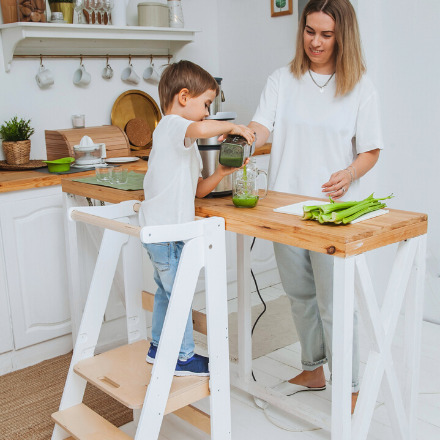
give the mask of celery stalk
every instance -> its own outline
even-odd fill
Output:
[[[355,213],[355,214],[352,215],[348,217],[343,218],[342,221],[343,224],[347,224],[351,222],[357,218],[365,214],[384,208],[386,205],[383,203],[375,204]]]

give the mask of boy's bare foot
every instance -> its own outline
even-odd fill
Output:
[[[351,411],[351,414],[355,413],[354,412],[358,397],[359,393],[360,392],[355,392],[357,393],[352,393]]]
[[[300,385],[312,388],[318,388],[326,386],[324,371],[322,366],[321,366],[312,371],[302,371],[300,374],[289,380],[289,383]]]

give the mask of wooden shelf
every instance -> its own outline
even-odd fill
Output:
[[[4,64],[5,70],[9,72],[14,55],[130,55],[141,55],[145,54],[160,55],[171,55],[179,48],[185,44],[194,41],[196,31],[183,28],[148,27],[130,26],[118,27],[112,26],[44,23],[31,23],[25,22],[0,25],[0,30],[2,37]]]
[[[73,371],[130,409],[137,409],[142,408],[153,366],[145,361],[149,346],[149,341],[144,340],[120,347],[79,362],[75,366]],[[167,414],[199,400],[209,395],[209,377],[187,376],[185,377],[174,377],[172,383],[169,397],[165,412]]]
[[[125,433],[83,404],[81,404],[62,410],[52,414],[52,419],[61,427],[76,439],[85,440],[95,440],[98,438],[109,440],[134,440],[130,436]],[[98,432],[100,436],[96,436]]]

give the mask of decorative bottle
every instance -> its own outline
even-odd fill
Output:
[[[172,28],[183,28],[184,26],[184,20],[182,8],[181,4],[181,0],[168,0],[169,14],[169,26]]]

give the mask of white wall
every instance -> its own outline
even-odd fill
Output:
[[[425,319],[440,323],[440,208],[438,195],[440,155],[439,129],[440,123],[440,90],[436,85],[440,76],[440,61],[433,48],[439,46],[438,21],[440,14],[440,2],[433,0],[406,1],[398,0],[358,0],[358,13],[369,73],[380,91],[385,147],[375,171],[377,176],[377,193],[387,194],[392,192],[397,196],[388,204],[394,208],[427,213],[429,217],[426,289],[425,304]],[[377,259],[377,267],[387,268],[387,258]],[[383,275],[378,280],[383,281]]]
[[[219,48],[220,67],[226,101],[222,109],[228,111],[235,111],[238,115],[237,122],[247,124],[251,119],[258,105],[260,94],[269,75],[276,69],[287,64],[294,57],[297,26],[297,12],[296,1],[293,15],[274,17],[270,17],[270,2],[266,1],[240,0],[218,0]]]

